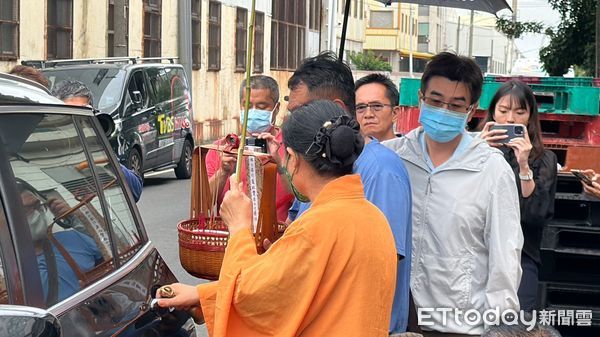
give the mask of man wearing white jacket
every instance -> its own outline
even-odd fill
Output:
[[[466,131],[466,124],[474,112],[482,90],[483,77],[479,68],[471,59],[444,52],[435,56],[427,65],[421,81],[420,98],[420,126],[403,137],[383,142],[403,159],[410,175],[413,197],[413,235],[411,289],[418,312],[420,324],[425,336],[460,335],[481,335],[486,324],[495,324],[495,315],[510,309],[519,310],[517,292],[521,276],[520,260],[523,238],[520,223],[519,203],[514,174],[499,150],[490,147],[479,138],[470,136]]]

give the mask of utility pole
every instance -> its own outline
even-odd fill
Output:
[[[495,72],[494,65],[493,56],[494,58],[494,40],[492,37],[491,42],[490,59],[490,65],[488,71],[489,72]]]
[[[128,56],[128,44],[126,39],[128,23],[127,21],[128,17],[127,13],[129,5],[129,0],[115,0],[114,7],[114,47],[114,57],[121,57]]]
[[[473,48],[474,28],[474,10],[471,10],[470,13],[470,24],[469,41],[469,45],[468,56],[471,57],[472,57]]]
[[[410,26],[409,31],[410,36],[409,37],[409,41],[410,45],[409,50],[409,72],[411,77],[414,77],[413,72],[413,36],[414,32],[413,13],[413,9],[412,4],[410,8],[409,22]]]
[[[459,51],[460,43],[460,16],[458,16],[457,30],[456,35],[456,52],[459,56],[460,54],[460,49]]]
[[[331,51],[335,52],[337,43],[336,44],[337,10],[337,6],[338,0],[328,0],[328,30],[327,39],[328,37],[327,49]]]
[[[510,38],[510,64],[506,66],[508,67],[507,72],[510,68],[510,72],[512,73],[512,67],[514,63],[514,53],[515,55],[514,48],[514,38]],[[513,0],[512,3],[513,16],[512,17],[513,25],[515,25],[517,20],[517,0]]]
[[[180,0],[178,4],[178,63],[182,64],[186,73],[190,93],[193,93],[192,68],[193,59],[192,52],[192,28],[190,24],[191,20],[191,11],[192,5],[191,0]],[[246,65],[249,67],[252,65]]]

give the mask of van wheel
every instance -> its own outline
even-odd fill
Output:
[[[191,177],[192,167],[192,153],[193,151],[191,142],[189,140],[185,140],[184,143],[181,157],[177,166],[174,170],[175,174],[178,179],[188,179]]]
[[[142,163],[142,159],[139,150],[138,150],[134,148],[130,151],[126,166],[142,179],[142,182],[144,179]]]

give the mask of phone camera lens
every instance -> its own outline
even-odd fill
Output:
[[[515,134],[518,135],[523,135],[524,133],[524,129],[522,128],[516,128],[515,130]]]

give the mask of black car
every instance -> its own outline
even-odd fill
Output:
[[[9,75],[0,74],[0,336],[196,336],[195,327],[187,312],[153,309],[151,304],[157,288],[177,281],[148,237],[128,186],[98,120],[91,109],[66,106],[41,88]]]
[[[176,176],[182,180],[191,177],[191,158],[193,147],[191,95],[183,67],[169,58],[170,63],[159,63],[164,59],[156,58],[109,58],[101,59],[47,61],[24,61],[23,64],[40,67],[52,86],[67,79],[82,81],[92,92],[94,108],[102,115],[111,116],[114,123],[107,136],[120,162],[143,177],[143,172],[174,168]]]

